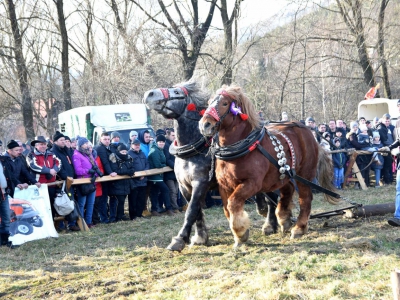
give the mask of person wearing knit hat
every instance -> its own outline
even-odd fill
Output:
[[[99,169],[96,161],[93,156],[90,148],[88,139],[84,137],[77,136],[77,149],[75,149],[72,158],[73,164],[77,178],[90,178],[94,180],[100,175],[98,171]],[[89,228],[93,228],[93,212],[95,200],[96,188],[89,190],[85,190],[85,186],[78,186],[77,189],[78,202],[78,206],[81,216],[83,216]]]
[[[87,138],[78,136],[77,139],[77,146],[79,150],[81,150],[83,146],[89,142]]]
[[[138,135],[137,131],[132,130],[129,135],[129,142],[127,144],[128,149],[130,148],[130,144],[136,139],[137,139]]]
[[[164,142],[165,144],[166,139],[164,135],[161,134],[156,136],[156,140],[157,144],[159,142]]]
[[[115,131],[111,133],[111,141],[114,142],[119,142],[120,137],[120,133],[117,131]]]
[[[156,136],[160,135],[164,135],[165,136],[166,135],[166,131],[162,129],[158,129],[156,132]]]
[[[57,141],[58,139],[64,137],[65,139],[65,136],[61,133],[58,131],[57,130],[53,136],[53,142]]]
[[[110,198],[110,222],[126,221],[131,219],[129,217],[125,216],[124,211],[125,201],[126,197],[130,194],[132,189],[134,189],[134,181],[131,178],[119,180],[112,182],[112,188],[109,192]],[[133,176],[135,171],[133,159],[128,155],[128,149],[125,144],[121,143],[115,148],[115,153],[110,154],[109,158],[110,160],[110,166],[113,172],[117,173],[119,175],[127,175],[131,177]]]
[[[20,146],[19,145],[15,140],[10,140],[7,144],[7,149],[12,149]]]

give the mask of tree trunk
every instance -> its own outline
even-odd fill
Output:
[[[360,66],[361,64],[365,84],[369,87],[375,87],[376,85],[375,76],[374,71],[371,65],[369,56],[367,50],[363,24],[362,19],[362,2],[359,0],[336,0],[338,7],[343,18],[346,24],[350,31],[356,39],[356,43]],[[343,2],[350,6],[349,9],[352,13],[353,17],[350,16],[348,12],[345,8],[345,4]],[[379,92],[378,90],[376,97],[379,97]]]
[[[33,115],[32,102],[30,90],[28,83],[28,71],[26,65],[25,59],[23,55],[22,38],[19,28],[18,24],[15,10],[15,6],[12,0],[6,0],[7,8],[13,36],[14,43],[14,47],[15,59],[17,68],[18,78],[19,85],[22,98],[22,112],[25,132],[27,139],[34,139],[35,133],[33,127]]]
[[[64,14],[63,9],[63,0],[54,0],[56,4],[57,8],[58,17],[59,23],[59,29],[61,37],[62,45],[62,50],[61,54],[62,60],[62,70],[63,88],[64,104],[65,110],[72,109],[71,92],[69,72],[69,58],[68,39],[68,35],[66,27]]]
[[[390,0],[381,0],[380,13],[379,12],[378,23],[378,52],[380,60],[381,65],[381,69],[383,81],[383,86],[384,96],[389,99],[391,99],[392,98],[391,93],[389,77],[387,65],[387,62],[385,58],[384,43],[384,24],[385,10],[389,1]]]

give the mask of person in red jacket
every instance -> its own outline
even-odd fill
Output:
[[[35,137],[37,138],[30,143],[34,148],[32,152],[27,156],[26,160],[31,172],[39,183],[44,184],[55,182],[57,173],[60,171],[62,165],[61,161],[57,156],[47,149],[47,143],[46,139],[42,136]],[[54,216],[56,212],[53,205],[56,195],[56,186],[48,186],[48,190],[53,216]]]

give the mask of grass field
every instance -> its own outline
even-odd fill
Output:
[[[86,233],[64,233],[59,238],[29,242],[16,249],[0,247],[0,296],[5,299],[167,299],[392,299],[390,272],[400,265],[400,229],[389,226],[385,220],[392,215],[355,219],[346,219],[342,217],[310,220],[309,233],[301,239],[290,240],[288,235],[277,234],[267,237],[260,234],[264,219],[257,214],[254,205],[245,205],[252,223],[249,242],[239,250],[232,250],[233,238],[221,208],[205,209],[206,220],[210,235],[210,245],[187,247],[180,253],[170,252],[164,249],[181,226],[184,215],[167,216],[132,222],[125,222],[108,225],[100,225]],[[367,191],[351,190],[342,193],[355,202],[366,204],[394,202],[395,186],[387,186],[380,189],[371,188]],[[314,197],[312,213],[339,208],[322,202],[319,194]],[[299,212],[294,208],[294,216]]]

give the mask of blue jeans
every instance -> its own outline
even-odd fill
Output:
[[[381,169],[379,169],[375,168],[374,170],[375,174],[376,186],[379,186],[379,184],[381,176]]]
[[[1,219],[0,228],[0,234],[9,234],[10,224],[10,213],[9,200],[9,196],[7,196],[5,200],[0,199],[0,215]]]
[[[400,219],[400,170],[397,170],[396,179],[396,193],[395,206],[395,210],[394,217]]]
[[[93,192],[88,195],[85,195],[85,196],[81,194],[79,188],[78,190],[78,204],[81,215],[84,216],[85,221],[88,225],[93,223],[92,222],[93,208],[94,208],[95,196],[96,191]],[[83,212],[86,207],[86,213]]]
[[[338,168],[334,167],[334,185],[339,188],[344,181],[344,168]]]

